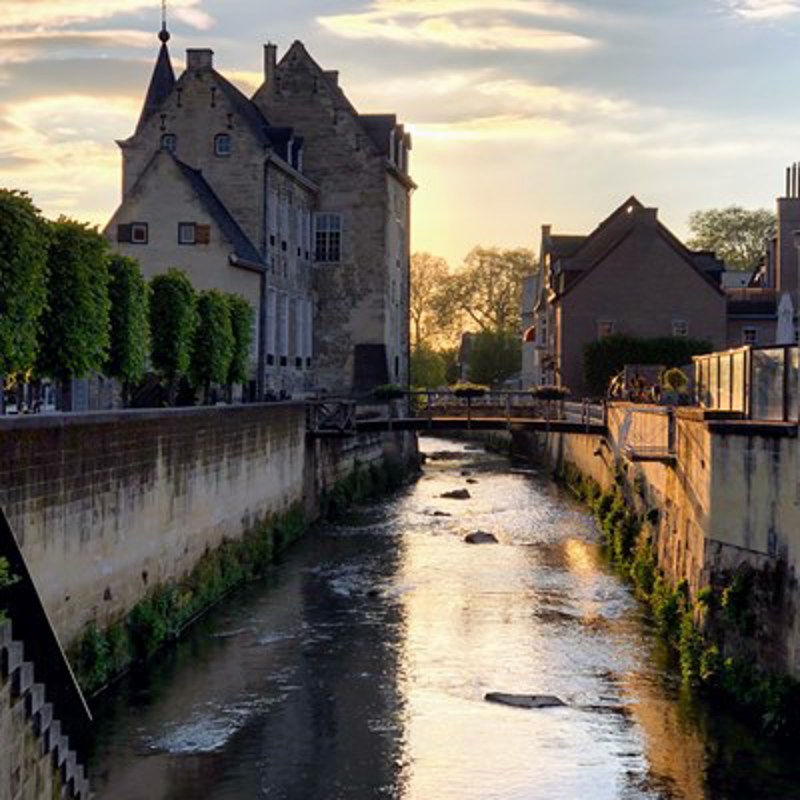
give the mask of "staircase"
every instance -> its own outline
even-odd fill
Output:
[[[0,622],[0,691],[10,682],[11,713],[24,717],[38,743],[38,754],[42,757],[50,756],[53,774],[59,778],[54,785],[61,787],[59,797],[63,800],[88,800],[90,796],[89,782],[83,765],[79,763],[77,754],[71,747],[68,737],[61,731],[61,722],[54,718],[53,704],[48,701],[48,690],[44,684],[36,682],[36,671],[33,662],[25,660],[24,645],[13,638],[11,621]],[[24,787],[20,786],[18,791],[9,795],[12,800],[22,797]]]

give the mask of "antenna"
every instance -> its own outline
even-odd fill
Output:
[[[159,34],[159,38],[165,45],[170,39],[167,23],[167,0],[161,0],[162,24],[161,32]]]

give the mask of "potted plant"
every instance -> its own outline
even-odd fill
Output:
[[[482,397],[489,391],[489,387],[484,385],[477,384],[466,382],[461,382],[451,386],[451,390],[454,396],[461,399],[466,399],[470,400],[475,398]]]
[[[529,390],[533,398],[538,400],[553,401],[561,401],[570,396],[571,392],[568,387],[551,385],[532,386]]]
[[[690,383],[688,376],[679,368],[672,368],[664,371],[661,377],[662,392],[661,395],[661,401],[667,404],[676,405],[685,403],[688,396],[688,392]]]
[[[394,400],[401,399],[405,394],[404,388],[396,384],[385,384],[377,386],[373,389],[372,394],[373,398],[379,402],[388,402]]]

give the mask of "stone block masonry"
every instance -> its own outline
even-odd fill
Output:
[[[228,540],[237,540],[271,517],[302,505],[309,520],[317,516],[319,497],[357,464],[378,463],[387,455],[402,458],[403,448],[379,437],[314,443],[306,439],[306,418],[303,404],[271,404],[262,406],[161,410],[28,418],[0,421],[0,500],[64,648],[69,648],[92,622],[100,629],[120,620],[156,587],[184,578],[206,553]]]

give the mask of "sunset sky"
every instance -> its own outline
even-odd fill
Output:
[[[414,133],[413,173],[420,186],[414,205],[414,248],[429,250],[457,263],[474,244],[537,247],[541,223],[551,223],[561,232],[584,232],[631,194],[660,209],[663,220],[681,235],[691,210],[721,205],[770,206],[783,186],[783,168],[800,155],[800,0],[171,0],[172,57],[182,64],[185,47],[210,46],[215,50],[218,68],[249,94],[260,81],[263,43],[271,39],[283,50],[295,39],[302,39],[324,68],[340,70],[342,86],[362,112],[396,112]],[[160,13],[158,0],[0,0],[0,185],[27,189],[45,212],[105,223],[119,199],[119,153],[114,141],[132,133],[156,53]]]

